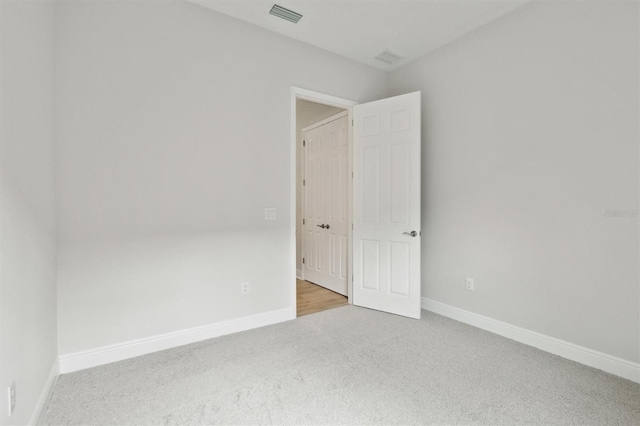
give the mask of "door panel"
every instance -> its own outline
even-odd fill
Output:
[[[380,146],[367,146],[362,149],[362,177],[361,181],[362,195],[362,222],[369,224],[378,224],[380,215]]]
[[[410,247],[409,243],[401,242],[403,243],[393,242],[390,245],[390,291],[392,294],[409,297],[410,279],[409,272],[410,260]]]
[[[421,227],[420,190],[420,92],[354,106],[354,187],[353,304],[420,319],[420,231]]]
[[[390,162],[390,207],[391,211],[390,218],[391,223],[409,225],[409,196],[408,191],[409,185],[409,158],[410,148],[407,142],[402,142],[391,145]]]
[[[380,288],[380,240],[362,240],[361,244],[362,248],[362,260],[361,265],[362,275],[362,279],[361,283],[363,288],[369,291],[379,292]]]

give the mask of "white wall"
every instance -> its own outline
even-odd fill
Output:
[[[296,267],[297,271],[302,271],[302,246],[301,242],[302,218],[302,203],[303,199],[302,184],[303,177],[302,168],[302,129],[345,110],[340,108],[304,100],[297,100],[296,105],[296,197]]]
[[[0,1],[0,424],[26,424],[36,412],[40,396],[45,393],[52,366],[57,363],[56,311],[55,208],[54,131],[54,77],[53,10],[50,2]],[[8,417],[7,388],[14,380],[16,388],[16,406],[12,416]]]
[[[201,325],[290,307],[294,261],[291,168],[294,159],[290,139],[291,85],[362,101],[384,96],[388,86],[388,74],[185,2],[153,2],[61,2],[57,8],[57,65],[59,237],[59,353],[64,354]],[[265,207],[278,208],[278,221],[264,222]],[[240,295],[240,282],[251,282],[251,294]]]
[[[423,90],[423,296],[634,362],[640,362],[639,217],[606,217],[605,210],[639,209],[639,53],[638,2],[533,2],[391,74],[393,93]],[[465,291],[466,276],[475,278],[475,292]]]

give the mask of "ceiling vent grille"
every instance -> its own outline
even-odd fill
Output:
[[[394,64],[402,59],[402,57],[386,50],[374,57],[376,59],[391,65]]]
[[[269,13],[275,16],[291,22],[296,24],[303,16],[303,15],[285,8],[276,4],[274,4]]]

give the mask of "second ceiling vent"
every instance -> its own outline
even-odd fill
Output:
[[[286,20],[293,23],[297,23],[303,16],[303,15],[283,7],[276,4],[274,4],[269,13],[275,16]]]
[[[403,58],[402,57],[387,50],[386,50],[376,56],[375,55],[375,59],[379,60],[388,64],[392,65],[401,60]]]

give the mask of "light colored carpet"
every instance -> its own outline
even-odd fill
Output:
[[[570,424],[627,425],[640,424],[640,385],[428,312],[418,321],[347,305],[285,323],[214,339],[66,375],[60,377],[43,418],[44,424],[136,425],[155,424],[181,425],[212,424]]]

